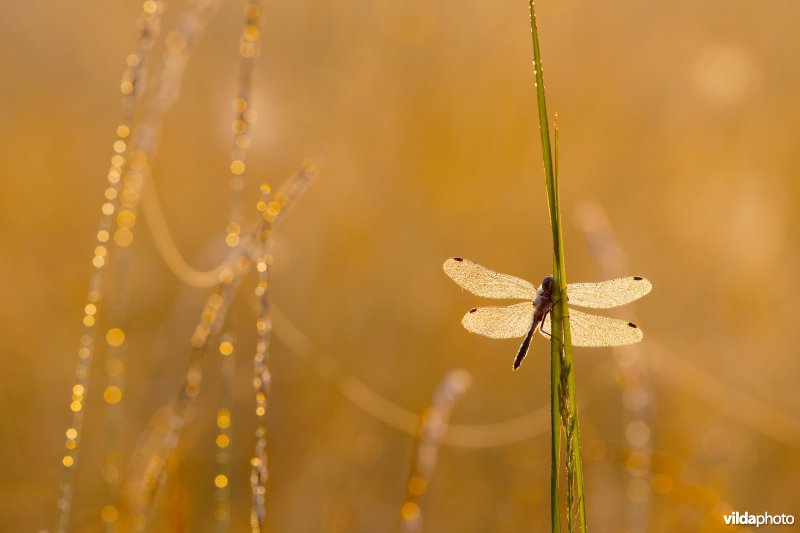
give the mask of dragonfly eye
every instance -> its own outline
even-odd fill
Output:
[[[542,288],[543,290],[548,292],[552,290],[554,280],[552,276],[547,276],[543,279],[542,284]]]

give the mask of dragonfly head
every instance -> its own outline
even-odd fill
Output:
[[[554,282],[554,278],[552,276],[548,275],[543,279],[542,283],[541,288],[544,293],[548,294],[552,292]]]

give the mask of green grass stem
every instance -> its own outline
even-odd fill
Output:
[[[567,442],[568,492],[568,503],[573,504],[573,489],[577,498],[579,522],[583,531],[587,531],[586,518],[575,381],[568,310],[566,294],[566,270],[558,188],[557,173],[554,167],[547,113],[541,56],[533,0],[529,0],[536,93],[545,178],[554,249],[553,275],[555,282],[553,297],[555,302],[551,314],[551,431],[551,517],[552,531],[560,532],[560,515],[558,499],[558,480],[560,468],[559,458],[561,422],[564,426]],[[567,510],[569,528],[572,532],[572,508]]]

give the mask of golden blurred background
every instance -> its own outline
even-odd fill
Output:
[[[527,2],[376,1],[372,2],[268,2],[264,9],[252,104],[258,114],[248,155],[244,213],[253,221],[260,183],[278,185],[309,156],[320,157],[322,172],[276,232],[271,282],[276,315],[269,364],[273,376],[268,421],[267,523],[269,531],[397,531],[415,439],[391,422],[427,408],[437,384],[455,367],[472,375],[471,386],[453,408],[452,423],[481,427],[444,441],[421,503],[424,532],[542,531],[549,527],[548,347],[540,337],[519,372],[510,371],[518,341],[495,341],[469,334],[459,325],[463,312],[481,301],[455,286],[441,271],[442,260],[458,254],[498,270],[538,281],[550,270],[552,249],[539,144]],[[559,112],[561,197],[569,281],[597,281],[615,273],[645,275],[654,283],[654,292],[619,316],[636,317],[646,336],[636,350],[577,349],[576,362],[589,522],[594,531],[716,531],[730,510],[800,514],[800,403],[796,341],[800,263],[799,32],[800,6],[788,0],[764,4],[736,1],[650,3],[541,2],[537,6],[550,111]],[[94,236],[120,110],[119,77],[136,42],[140,1],[60,4],[33,0],[8,4],[0,21],[0,177],[0,266],[2,321],[0,531],[53,530]],[[179,249],[194,267],[208,270],[223,260],[233,113],[244,2],[222,2],[190,58],[180,98],[168,113],[152,169],[164,216]],[[210,290],[187,287],[165,266],[144,220],[131,247],[122,456],[128,462],[152,415],[176,396],[186,371],[191,333]],[[150,525],[152,531],[213,531],[215,526],[215,413],[220,401],[220,356],[212,349],[204,360],[204,378]],[[254,444],[252,356],[255,350],[255,276],[244,280],[234,307],[238,333],[230,457],[231,531],[249,527],[249,463]],[[70,531],[101,531],[104,494],[103,350],[97,349],[89,391]],[[185,5],[167,1],[161,34],[167,34]],[[155,69],[164,53],[160,43],[151,57]]]

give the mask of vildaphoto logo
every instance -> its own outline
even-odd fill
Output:
[[[755,525],[757,528],[763,525],[792,525],[796,522],[794,515],[786,514],[778,514],[772,515],[768,513],[756,514],[751,514],[748,512],[740,513],[736,511],[723,516],[725,525]]]

